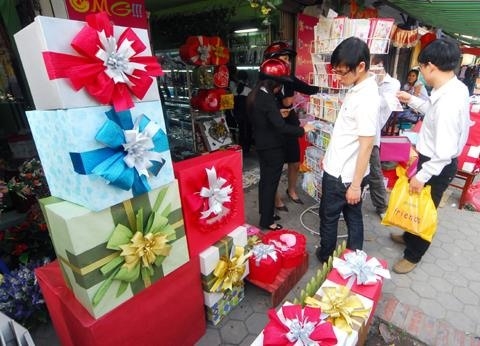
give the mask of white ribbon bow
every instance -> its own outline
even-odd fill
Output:
[[[385,278],[390,279],[390,273],[388,269],[383,268],[380,262],[374,256],[367,261],[367,254],[361,250],[357,250],[354,252],[349,252],[344,255],[345,260],[335,257],[333,260],[333,268],[335,268],[343,279],[352,278],[352,285],[355,278],[357,285],[372,285],[376,284],[377,280],[381,280],[381,278]]]
[[[207,177],[208,179],[209,187],[202,187],[200,192],[200,196],[204,198],[208,198],[208,203],[209,209],[201,212],[201,219],[204,219],[208,217],[212,214],[219,215],[227,209],[222,205],[226,202],[231,202],[231,196],[230,196],[233,191],[232,186],[230,185],[223,187],[227,180],[221,177],[217,178],[217,174],[214,166],[210,169],[206,168]]]
[[[311,333],[315,330],[315,324],[311,322],[305,321],[301,321],[297,319],[286,319],[285,324],[289,329],[289,332],[287,332],[286,336],[289,341],[295,343],[294,346],[315,346],[319,344],[310,338]]]
[[[137,53],[132,47],[133,42],[126,39],[124,39],[118,48],[116,38],[112,36],[107,37],[103,30],[97,34],[102,45],[96,53],[96,57],[103,61],[106,68],[105,72],[115,83],[124,83],[130,86],[134,85],[128,77],[127,75],[132,76],[134,70],[139,70],[146,71],[145,64],[136,63],[130,61],[130,58]]]
[[[267,259],[269,257],[273,259],[276,262],[278,258],[277,253],[277,252],[274,245],[270,244],[265,244],[261,243],[263,244],[258,244],[253,246],[252,251],[254,259],[255,257],[255,262],[256,266],[260,266],[260,261],[263,260]]]
[[[153,138],[160,129],[159,125],[152,121],[149,122],[142,132],[139,129],[140,117],[137,119],[133,129],[129,130],[124,130],[125,142],[123,146],[127,154],[123,159],[129,168],[135,168],[140,176],[144,175],[148,178],[148,169],[153,165],[150,161],[156,161],[161,162],[163,159],[161,154],[152,150],[154,147]]]

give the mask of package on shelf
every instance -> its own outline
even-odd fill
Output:
[[[339,96],[335,95],[329,95],[325,94],[324,96],[325,98],[323,103],[324,107],[323,115],[322,119],[328,122],[334,123],[336,121],[338,114],[340,110],[340,100]]]
[[[241,151],[233,150],[223,150],[177,162],[173,165],[175,174],[179,182],[182,208],[189,248],[190,256],[196,256],[237,227],[245,224],[244,195],[242,181],[242,156]]]
[[[163,279],[158,281],[123,304],[98,319],[93,318],[78,301],[65,284],[62,276],[61,269],[57,261],[36,269],[35,273],[49,312],[52,323],[61,345],[68,346],[78,345],[101,346],[128,345],[193,345],[205,334],[206,325],[199,271],[199,262],[197,256]]]
[[[330,35],[330,41],[329,50],[332,51],[342,42],[345,37],[344,36],[345,23],[348,19],[347,17],[339,16],[335,18],[333,18]]]
[[[367,336],[372,317],[372,308],[374,304],[372,300],[358,294],[353,293],[346,287],[333,282],[329,280],[325,280],[313,297],[306,297],[305,302],[306,306],[322,307],[322,313],[327,315],[326,320],[332,323],[332,325],[337,326],[342,332],[348,334],[344,344],[346,346],[363,345]]]
[[[302,185],[302,190],[306,192],[306,193],[317,201],[319,202],[321,199],[322,192],[322,188],[321,184],[323,173],[317,174],[319,173],[313,172],[306,172],[303,174]]]
[[[331,136],[333,129],[333,123],[328,123],[324,121],[319,120],[312,123],[315,125],[315,130],[308,133],[307,136],[307,141],[313,145],[324,150],[326,150],[330,141]]]
[[[172,183],[99,212],[94,212],[81,206],[53,197],[39,200],[46,219],[53,244],[67,282],[80,303],[96,318],[100,317],[137,294],[152,283],[167,276],[189,260],[188,250],[181,210],[181,205],[177,182],[175,179]],[[151,247],[152,251],[142,256],[136,255],[141,247]]]
[[[51,17],[37,16],[32,23],[14,35],[16,43],[36,109],[60,109],[95,106],[103,104],[111,104],[111,102],[100,102],[88,92],[87,88],[101,98],[105,97],[106,91],[118,88],[118,92],[112,92],[113,97],[119,97],[131,101],[130,94],[135,102],[160,100],[158,87],[154,77],[160,73],[161,68],[154,56],[151,61],[157,64],[155,73],[150,74],[151,65],[144,65],[147,57],[151,57],[151,52],[148,31],[143,29],[114,26],[112,30],[114,37],[118,43],[127,42],[131,45],[130,65],[140,63],[144,67],[133,66],[133,72],[122,72],[122,76],[118,76],[118,72],[112,72],[107,68],[101,72],[106,78],[101,78],[103,85],[99,82],[97,64],[104,65],[100,57],[95,60],[94,49],[98,49],[98,56],[101,52],[108,54],[108,47],[103,47],[102,43],[105,32],[97,28],[97,36],[87,32],[90,26],[84,22]],[[64,64],[51,63],[49,69],[60,69],[49,73],[44,59],[44,53],[58,53],[65,54],[60,58],[65,60]],[[100,47],[96,46],[85,48],[93,40],[98,41]],[[95,71],[88,70],[88,64],[97,66]],[[78,48],[84,54],[90,53],[88,57],[81,55],[74,47]],[[136,79],[134,85],[130,85],[130,78]],[[53,77],[59,75],[58,79],[50,79],[49,74]],[[80,68],[87,72],[82,73],[78,72]],[[106,23],[100,20],[95,23]],[[73,66],[62,66],[69,63]],[[114,78],[110,76],[117,73]],[[69,58],[65,55],[74,56]]]
[[[394,18],[371,18],[370,21],[369,48],[371,54],[387,54],[389,50],[390,38],[394,22]]]
[[[58,197],[73,203],[79,204],[94,211],[99,211],[117,204],[153,189],[169,183],[174,179],[172,163],[160,101],[136,103],[132,110],[115,113],[110,106],[102,106],[46,111],[27,111],[27,117],[52,196]]]
[[[324,99],[322,95],[320,94],[313,94],[315,95],[310,95],[308,113],[314,117],[320,119],[323,117],[323,105]]]
[[[330,50],[330,35],[333,19],[322,16],[320,16],[317,25],[314,26],[314,46],[313,51],[319,53],[328,53]]]
[[[196,121],[199,127],[200,132],[207,149],[209,152],[217,150],[233,143],[230,131],[226,121],[225,115],[222,113],[217,113],[219,114],[212,115]]]
[[[248,260],[245,251],[248,242],[247,235],[247,227],[243,226],[239,226],[213,245],[200,253],[200,268],[203,291],[207,314],[207,319],[215,325],[219,323],[244,297],[244,285],[243,278],[248,275],[249,271]],[[229,277],[229,269],[231,273],[235,272],[235,277]]]

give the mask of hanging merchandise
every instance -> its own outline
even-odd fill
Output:
[[[211,64],[214,65],[224,65],[228,63],[230,54],[228,49],[224,44],[221,38],[219,37],[211,37],[209,38],[211,49]]]
[[[229,71],[227,66],[225,65],[220,65],[215,67],[214,72],[213,79],[213,83],[216,87],[221,88],[228,88],[229,80]]]
[[[186,63],[196,65],[211,65],[211,48],[209,38],[205,36],[191,36],[187,38],[187,39],[185,44],[180,47],[179,51],[181,59]]]

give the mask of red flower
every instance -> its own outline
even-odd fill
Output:
[[[12,253],[13,255],[18,256],[25,252],[28,248],[28,245],[24,243],[21,243],[16,245],[14,251]]]

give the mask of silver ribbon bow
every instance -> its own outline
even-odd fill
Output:
[[[96,57],[103,61],[106,68],[105,72],[115,83],[124,83],[130,86],[134,85],[128,77],[128,75],[132,75],[135,70],[139,70],[146,71],[145,65],[139,63],[131,62],[129,59],[137,53],[132,47],[133,42],[126,39],[124,39],[119,47],[117,47],[117,41],[115,37],[111,36],[107,37],[103,30],[97,34],[102,45],[96,53]]]
[[[217,179],[217,175],[215,167],[210,168],[212,169],[206,169],[207,176],[209,185],[208,188],[203,186],[200,192],[200,196],[204,198],[208,198],[208,203],[209,209],[201,212],[201,219],[204,219],[208,217],[212,214],[219,215],[226,210],[223,204],[231,201],[231,194],[233,191],[232,185],[224,186],[227,181],[226,179],[219,177]]]
[[[294,342],[296,346],[315,346],[319,344],[310,338],[311,333],[314,331],[315,327],[314,323],[306,321],[301,321],[297,319],[293,319],[289,320],[287,319],[285,325],[289,328],[289,332],[285,335],[290,342]]]
[[[278,258],[277,253],[277,252],[274,245],[270,244],[257,244],[252,248],[252,252],[254,259],[255,257],[255,262],[256,266],[260,266],[260,264],[261,260],[265,260],[269,257],[271,258],[276,262]]]
[[[354,252],[349,252],[344,255],[345,260],[335,257],[333,260],[333,266],[339,273],[343,279],[351,278],[351,283],[352,285],[355,278],[357,285],[373,285],[382,278],[390,278],[390,272],[382,267],[381,263],[374,256],[367,261],[367,254],[361,250],[357,250]]]
[[[161,162],[163,159],[161,154],[152,150],[154,147],[153,138],[161,128],[157,123],[150,121],[142,132],[139,129],[140,117],[137,119],[133,129],[129,130],[124,130],[125,142],[123,146],[127,154],[123,159],[129,168],[135,168],[140,176],[144,175],[148,178],[148,169],[153,165],[150,161],[156,161]]]

